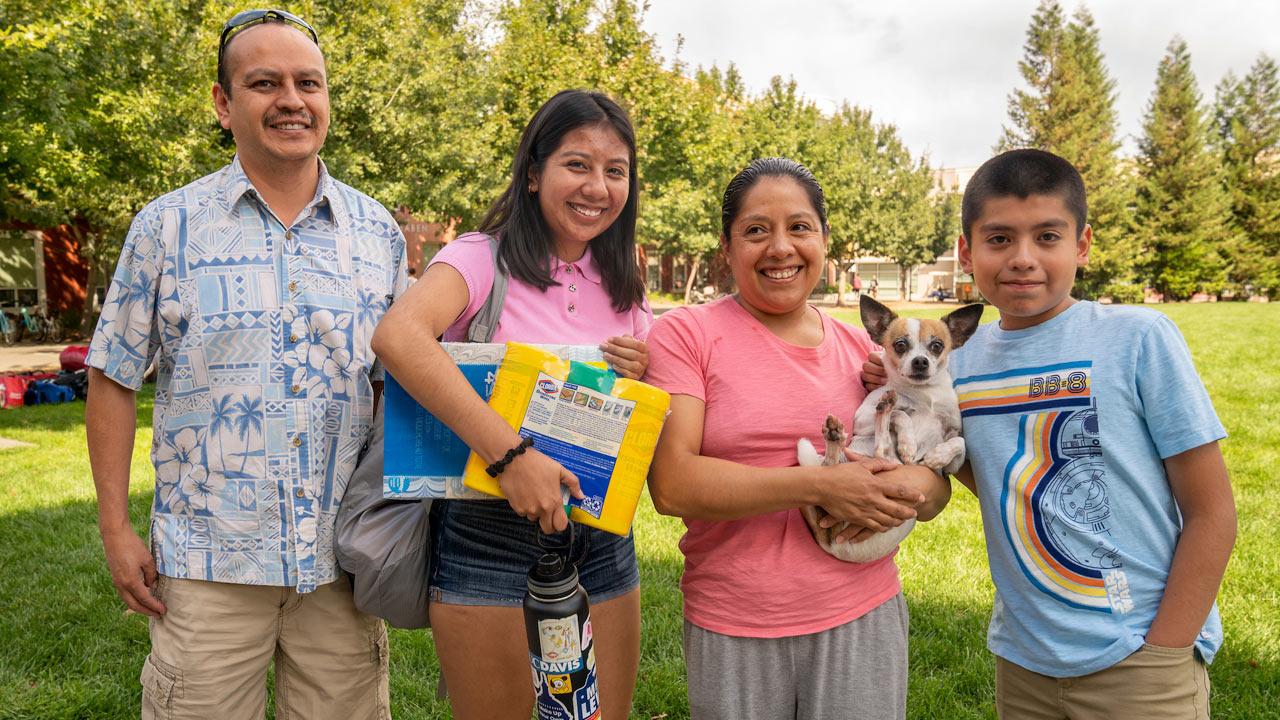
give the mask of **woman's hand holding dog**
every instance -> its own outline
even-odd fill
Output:
[[[916,506],[925,501],[923,494],[894,479],[876,474],[893,468],[898,465],[883,460],[862,458],[838,465],[822,468],[831,481],[821,490],[824,498],[820,505],[830,515],[821,521],[822,527],[830,527],[840,522],[846,522],[861,529],[869,534],[889,530],[916,516]],[[845,537],[859,535],[861,531],[851,528],[845,531]]]
[[[629,336],[609,337],[600,347],[603,352],[605,359],[617,375],[636,380],[640,380],[647,370],[649,359],[646,343],[637,339]]]
[[[887,372],[884,365],[882,352],[870,353],[861,368],[861,379],[865,388],[869,392],[886,384],[888,379]]]
[[[529,449],[510,463],[498,478],[499,486],[514,511],[529,520],[539,523],[543,533],[561,532],[567,527],[568,519],[564,511],[561,485],[567,487],[572,497],[581,499],[583,495],[578,479],[558,463],[534,449]]]

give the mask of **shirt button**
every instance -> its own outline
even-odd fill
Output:
[[[304,498],[305,496],[304,490],[300,488],[298,488],[295,492],[295,496],[298,498]]]
[[[291,240],[293,236],[290,230],[286,230],[285,235],[284,235],[286,240]]]
[[[573,274],[574,270],[572,265],[564,265],[566,274]]]
[[[288,285],[288,290],[291,292],[295,292],[297,288],[297,281],[290,281]]]
[[[569,292],[576,292],[576,285],[574,284],[570,284],[568,288]]]
[[[297,342],[298,338],[296,334],[291,334],[289,337],[289,342],[294,343],[292,342]]]
[[[294,436],[291,444],[295,447],[299,447],[302,443],[302,440],[300,436]]]
[[[568,312],[572,313],[575,312],[575,305],[571,304],[568,307]]]
[[[299,393],[300,389],[300,385],[295,384],[291,386],[291,392],[295,394]]]

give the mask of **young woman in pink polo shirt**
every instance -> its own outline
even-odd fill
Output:
[[[736,283],[738,293],[712,303],[677,309],[660,317],[648,338],[652,362],[645,380],[672,392],[671,410],[652,467],[649,490],[660,513],[683,517],[688,530],[679,544],[687,562],[681,582],[685,619],[684,642],[691,713],[696,719],[901,718],[905,713],[907,666],[907,613],[893,556],[861,565],[838,560],[820,549],[797,508],[815,504],[869,532],[897,525],[907,518],[931,519],[949,500],[950,486],[931,470],[863,460],[832,467],[796,467],[796,442],[805,435],[821,446],[821,422],[829,413],[848,420],[866,393],[858,377],[864,359],[875,347],[864,330],[835,321],[806,302],[825,270],[828,228],[823,190],[809,171],[790,159],[770,158],[754,161],[727,186],[722,209],[722,247]]]
[[[490,293],[495,271],[488,236],[499,238],[499,260],[510,273],[510,286],[493,341],[600,345],[617,374],[639,379],[649,363],[644,339],[653,321],[634,258],[637,191],[634,131],[624,111],[609,98],[596,92],[564,91],[547,101],[526,127],[512,165],[511,183],[481,223],[480,232],[459,237],[436,254],[422,278],[393,305],[376,330],[372,345],[385,366],[414,397],[449,426],[487,462],[497,461],[523,440],[471,388],[434,338],[465,340],[467,327]],[[538,558],[537,532],[560,532],[568,526],[561,499],[561,485],[580,497],[577,479],[534,448],[515,458],[498,477],[507,501],[436,501],[432,509],[433,559],[430,612],[434,637],[455,718],[529,718],[534,700],[521,605],[528,571]],[[639,578],[633,540],[578,526],[569,553],[579,561],[580,580],[591,597],[599,689],[604,717],[625,718],[629,712],[639,661]]]

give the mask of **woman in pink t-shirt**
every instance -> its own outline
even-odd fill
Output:
[[[823,193],[813,174],[792,160],[769,158],[754,161],[731,182],[724,196],[721,243],[739,291],[711,304],[676,309],[658,318],[648,338],[651,361],[646,380],[673,393],[671,409],[653,464],[649,489],[659,512],[684,518],[684,641],[691,711],[694,718],[902,717],[905,713],[907,613],[893,556],[865,564],[845,563],[825,553],[816,542],[797,508],[816,504],[868,534],[896,526],[909,517],[932,519],[950,499],[950,485],[929,469],[866,459],[833,467],[796,467],[796,440],[807,436],[820,447],[822,420],[830,414],[849,420],[866,393],[858,377],[863,360],[875,349],[866,332],[823,315],[806,301],[825,270],[828,227]]]
[[[618,375],[640,378],[648,364],[644,338],[652,322],[635,260],[636,184],[634,131],[624,111],[604,94],[567,90],[550,99],[529,122],[516,153],[510,185],[481,223],[482,233],[461,236],[439,252],[420,279],[391,307],[377,328],[371,344],[386,368],[414,398],[456,432],[487,464],[522,446],[522,438],[473,391],[436,339],[465,340],[467,328],[491,291],[495,272],[488,236],[499,237],[499,260],[510,274],[510,283],[493,341],[600,345]],[[561,501],[562,485],[581,498],[578,480],[535,447],[513,458],[497,477],[507,500],[445,500],[432,503],[433,567],[430,586],[430,614],[434,638],[455,718],[529,718],[534,703],[522,606],[527,574],[542,552],[536,534],[564,531],[568,522]],[[579,526],[567,550],[591,599],[600,705],[604,717],[625,718],[629,713],[639,660],[639,579],[633,539]]]

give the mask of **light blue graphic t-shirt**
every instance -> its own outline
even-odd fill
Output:
[[[959,397],[964,435],[978,491],[991,570],[996,592],[987,645],[994,654],[1034,671],[1054,677],[1076,677],[1110,667],[1140,648],[1162,598],[1182,522],[1161,460],[1226,436],[1178,330],[1166,316],[1153,310],[1078,302],[1045,323],[1019,331],[1003,331],[996,322],[984,325],[949,361]],[[1215,604],[1195,644],[1200,656],[1209,663],[1222,642],[1221,620]]]

